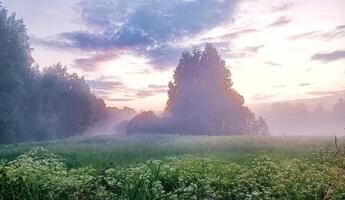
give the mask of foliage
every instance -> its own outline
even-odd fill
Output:
[[[25,119],[29,113],[34,114],[34,110],[25,107],[23,103],[32,101],[32,96],[29,94],[35,84],[33,79],[34,71],[30,69],[33,61],[31,55],[31,49],[25,27],[22,20],[17,20],[14,14],[8,16],[7,11],[0,6],[0,142],[10,140],[19,131],[23,129],[22,123],[18,122],[22,119]]]
[[[129,133],[153,133],[153,132],[157,133],[161,133],[162,131],[161,127],[160,129],[159,119],[157,115],[152,111],[146,111],[137,115],[128,122],[126,126],[126,132]]]
[[[66,167],[64,159],[40,147],[37,147],[10,162],[2,161],[0,165],[0,198],[5,199],[345,199],[345,148],[335,152],[328,148],[317,151],[309,156],[291,159],[280,159],[273,157],[267,153],[248,157],[242,162],[228,161],[213,157],[170,157],[164,160],[150,160],[126,166],[109,166],[99,172],[87,166],[76,169]]]
[[[102,99],[98,99],[95,95],[91,93],[89,88],[83,78],[79,78],[76,74],[71,74],[67,73],[67,69],[59,64],[51,66],[44,69],[40,80],[41,100],[39,122],[37,126],[43,127],[39,137],[36,139],[52,139],[69,137],[82,134],[89,126],[94,124],[105,115],[105,105]]]
[[[269,130],[265,121],[262,117],[256,120],[254,115],[248,108],[244,106],[244,98],[236,91],[232,88],[231,72],[225,67],[225,62],[220,56],[218,51],[212,44],[207,43],[203,52],[195,47],[191,52],[187,51],[183,53],[178,65],[174,72],[173,77],[174,81],[169,83],[167,106],[163,117],[156,117],[152,111],[141,114],[128,123],[127,130],[128,133],[147,133],[151,132],[160,133],[198,134],[217,135],[268,134]]]
[[[25,141],[54,139],[79,135],[103,116],[105,105],[103,101],[90,92],[89,88],[83,79],[74,74],[67,73],[66,67],[63,67],[59,64],[48,67],[41,71],[38,70],[38,66],[32,66],[33,62],[31,55],[31,49],[25,27],[22,20],[17,20],[14,14],[8,16],[7,10],[0,6],[0,143],[13,143]]]

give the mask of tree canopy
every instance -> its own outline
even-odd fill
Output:
[[[97,98],[90,90],[84,79],[76,74],[68,74],[66,68],[59,64],[48,67],[40,71],[37,66],[33,66],[33,62],[29,40],[23,20],[17,20],[14,14],[8,16],[7,10],[0,6],[0,143],[9,143],[38,140],[63,138],[82,134],[86,129],[104,116],[105,109],[105,105],[102,99]]]
[[[233,89],[230,71],[226,68],[225,61],[222,59],[217,50],[213,45],[208,43],[203,51],[195,47],[191,52],[189,51],[183,52],[178,65],[174,72],[173,81],[169,83],[168,98],[164,116],[159,119],[159,124],[155,129],[150,127],[150,131],[155,131],[157,130],[170,133],[195,134],[266,134],[268,130],[267,124],[263,118],[255,119],[255,115],[248,108],[244,106],[244,99],[238,92]],[[133,121],[129,123],[128,132],[143,132],[139,129],[133,130],[136,124]],[[145,124],[145,114],[137,118],[141,124]],[[154,125],[152,112],[146,122]],[[147,130],[147,127],[137,126]]]

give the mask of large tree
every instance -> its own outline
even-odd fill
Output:
[[[28,37],[26,33],[26,29],[22,20],[16,20],[14,13],[8,17],[7,10],[0,6],[0,141],[9,140],[14,140],[24,127],[22,126],[21,119],[27,117],[28,113],[35,114],[31,112],[31,107],[22,106],[27,102],[31,102],[31,96],[28,92],[33,89],[34,81],[33,71],[31,67],[33,61],[31,55],[31,50]],[[22,135],[19,137],[27,137]]]
[[[248,108],[244,106],[244,99],[239,93],[234,90],[230,72],[226,67],[225,62],[220,56],[216,48],[211,44],[206,44],[204,51],[194,48],[191,52],[187,51],[183,53],[178,65],[173,76],[173,81],[169,83],[168,98],[164,116],[157,119],[159,123],[153,123],[153,117],[146,119],[146,115],[142,115],[129,123],[128,132],[143,132],[143,125],[146,121],[151,126],[144,131],[175,133],[188,134],[220,134],[224,135],[245,134],[267,134],[268,130],[267,124],[263,118],[255,119],[255,115]]]
[[[220,56],[218,51],[213,45],[208,43],[205,47],[204,51],[195,48],[190,52],[184,52],[174,73],[173,82],[169,82],[168,100],[166,110],[170,115],[170,120],[172,124],[171,128],[176,129],[181,132],[192,133],[219,134],[248,134],[256,132],[255,119],[254,115],[247,107],[243,106],[244,100],[242,96],[232,88],[231,72],[225,67],[225,62]]]

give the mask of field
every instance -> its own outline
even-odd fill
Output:
[[[344,150],[345,138],[338,138],[336,147],[333,137],[278,137],[270,136],[264,137],[220,136],[130,135],[81,138],[75,138],[67,140],[37,143],[28,143],[0,146],[0,199],[345,199],[345,155]]]

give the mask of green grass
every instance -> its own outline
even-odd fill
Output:
[[[338,138],[338,149],[335,148],[333,137],[279,137],[217,136],[137,135],[77,138],[65,140],[37,143],[28,143],[0,146],[0,177],[0,200],[5,199],[127,199],[131,200],[148,199],[277,199],[345,199],[345,138]]]
[[[72,168],[90,166],[98,169],[102,169],[112,164],[115,166],[120,165],[122,166],[130,164],[143,162],[152,159],[164,160],[168,157],[182,157],[186,156],[211,157],[217,158],[229,161],[240,162],[245,161],[248,157],[260,154],[267,154],[271,156],[283,159],[298,158],[310,155],[311,152],[327,147],[334,148],[334,137],[278,137],[270,136],[260,137],[238,136],[189,136],[167,135],[124,135],[122,136],[90,137],[88,138],[76,138],[65,140],[37,143],[27,143],[12,145],[4,145],[0,146],[0,158],[8,160],[13,160],[18,156],[30,150],[34,147],[39,146],[43,147],[48,150],[65,158],[68,166]],[[338,143],[344,143],[345,139],[341,138]]]

